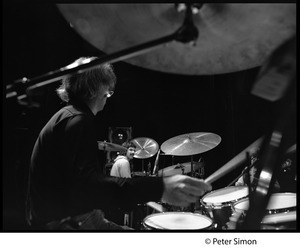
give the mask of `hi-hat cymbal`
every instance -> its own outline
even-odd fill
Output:
[[[126,151],[127,149],[127,148],[120,145],[104,141],[98,141],[98,148],[99,150],[110,151]]]
[[[142,159],[147,158],[149,158],[155,155],[157,152],[159,148],[159,146],[156,141],[150,138],[144,137],[140,137],[132,140],[130,141],[133,142],[136,146],[136,152],[134,156],[136,158]]]
[[[178,74],[194,75],[217,74],[234,72],[260,66],[276,47],[289,37],[296,32],[296,4],[284,3],[275,4],[249,3],[234,4],[223,3],[219,4],[204,4],[197,14],[193,15],[194,23],[199,33],[195,46],[178,42],[173,42],[157,49],[126,60],[126,62],[149,69]],[[178,12],[174,4],[57,4],[59,10],[72,27],[86,40],[101,51],[110,54],[173,34],[183,23],[185,11]]]
[[[197,132],[195,133],[185,134],[174,137],[164,142],[161,146],[161,150],[167,154],[173,155],[176,156],[186,156],[198,154],[205,152],[212,149],[218,145],[221,141],[221,137],[218,135],[212,133],[202,132]]]
[[[167,167],[158,171],[158,176],[170,176],[178,174],[186,174],[191,172],[191,162],[187,162],[185,163],[178,163],[178,164]],[[193,170],[198,170],[203,164],[203,162],[193,162]]]

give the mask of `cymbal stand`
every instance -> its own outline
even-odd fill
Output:
[[[144,172],[144,159],[142,159],[142,168],[141,172]]]
[[[104,157],[104,161],[103,174],[106,175],[106,170],[107,158],[107,154],[104,152],[108,152],[106,149],[106,145],[104,145],[103,148]],[[104,142],[106,142],[105,140]]]
[[[155,175],[157,174],[158,168],[159,157],[160,153],[160,148],[157,153],[156,159],[155,160],[152,174]]]
[[[195,175],[193,163],[193,155],[191,155],[191,177],[194,177]]]
[[[127,59],[150,51],[156,49],[173,41],[178,41],[184,43],[192,43],[194,46],[198,37],[198,30],[193,21],[193,14],[196,13],[195,9],[197,6],[190,4],[185,4],[185,17],[182,26],[173,33],[164,37],[135,46],[124,50],[119,51],[109,55],[105,55],[99,58],[87,62],[83,62],[79,65],[71,68],[67,66],[30,79],[24,77],[15,81],[13,84],[7,86],[6,98],[16,97],[20,100],[26,98],[26,94],[30,95],[34,90],[50,83],[56,82],[77,73],[82,73],[88,70],[95,68],[100,65],[107,63],[112,63]],[[198,11],[202,6],[202,5],[197,7]],[[27,88],[24,90],[24,86]],[[26,93],[22,92],[21,91],[25,91]]]

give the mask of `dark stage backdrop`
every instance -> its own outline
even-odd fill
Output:
[[[108,127],[132,127],[132,137],[149,137],[153,139],[160,145],[168,139],[181,134],[196,132],[211,132],[220,135],[222,139],[221,143],[215,148],[203,154],[194,156],[197,161],[201,156],[205,163],[205,177],[210,175],[258,138],[264,134],[270,127],[272,122],[272,109],[269,103],[250,94],[251,87],[255,81],[259,68],[254,68],[229,74],[202,76],[195,76],[177,75],[153,71],[130,65],[124,62],[114,63],[115,70],[118,80],[115,95],[108,101],[104,111],[97,116],[98,140],[108,140]],[[64,19],[55,6],[51,4],[27,3],[20,2],[13,4],[4,3],[3,14],[3,85],[10,84],[15,80],[25,76],[29,78],[40,75],[67,65],[79,57],[91,55],[101,56],[103,53],[90,45],[74,31]],[[55,93],[54,89],[58,87],[58,82],[42,89],[34,99],[39,106],[23,107],[17,104],[13,100],[5,101],[3,108],[4,138],[3,178],[4,182],[4,224],[6,229],[23,229],[24,213],[24,199],[30,153],[39,132],[51,116],[63,106]],[[212,184],[214,189],[226,187],[241,171],[241,167]],[[175,161],[190,161],[189,157],[177,157],[161,156],[159,168],[170,166]],[[135,170],[139,171],[141,166],[141,159],[134,159]],[[155,157],[146,160],[145,165],[149,162],[153,165]],[[99,156],[104,159],[104,155],[99,152]]]

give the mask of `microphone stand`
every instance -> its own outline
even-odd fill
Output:
[[[247,165],[237,177],[231,182],[226,186],[228,187],[232,185],[241,177],[245,175],[247,175],[249,176],[246,176],[247,182],[246,184],[249,185],[250,181],[250,178],[249,174],[250,170],[256,163],[257,162],[252,163],[251,161],[251,157],[249,152],[246,152],[247,156],[246,154],[247,160]]]
[[[158,165],[160,152],[160,148],[157,153],[156,160],[155,159],[153,170],[152,175],[156,175],[158,171]]]
[[[278,103],[279,114],[277,119],[273,128],[266,137],[262,147],[261,159],[258,165],[262,168],[255,188],[249,196],[249,209],[244,221],[239,225],[238,229],[245,230],[261,230],[261,222],[265,214],[268,202],[275,184],[275,179],[281,166],[281,160],[286,150],[284,137],[288,131],[287,128],[286,121],[292,113],[296,113],[296,109],[295,105],[296,101],[296,77],[294,77],[289,84],[287,92],[283,99]]]
[[[184,43],[192,43],[194,46],[198,37],[198,30],[193,21],[193,11],[194,7],[193,4],[186,4],[185,17],[182,26],[173,33],[164,37],[151,41],[120,51],[114,53],[109,55],[105,55],[101,57],[96,59],[71,68],[67,66],[30,79],[24,77],[15,81],[14,84],[8,85],[6,88],[7,92],[6,94],[6,98],[17,97],[20,101],[28,96],[20,91],[24,90],[24,86],[27,87],[26,92],[29,96],[31,91],[46,85],[57,81],[70,76],[76,73],[82,73],[88,70],[95,68],[100,65],[107,63],[112,63],[127,59],[150,51],[158,48],[172,41],[178,41]]]

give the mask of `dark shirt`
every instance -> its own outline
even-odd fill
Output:
[[[45,224],[50,221],[60,219],[65,217],[77,215],[97,209],[101,209],[105,212],[111,208],[119,208],[129,209],[140,203],[144,203],[150,201],[157,201],[161,198],[163,191],[163,183],[162,178],[158,177],[128,178],[120,178],[107,176],[99,172],[100,165],[98,155],[98,150],[95,121],[95,117],[89,108],[84,103],[77,103],[65,107],[58,111],[48,122],[40,133],[33,150],[29,174],[29,184],[27,202],[27,219],[32,216],[33,221]]]

